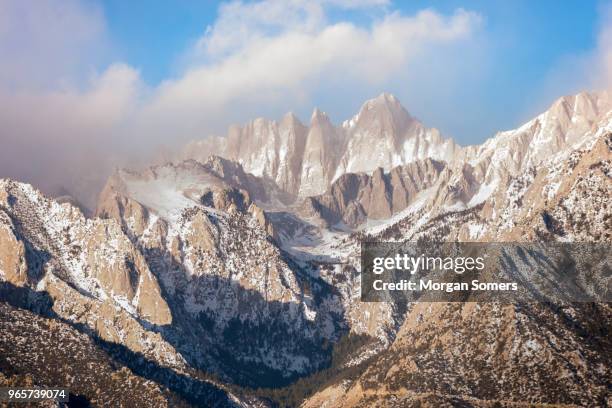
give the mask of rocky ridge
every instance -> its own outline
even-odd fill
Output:
[[[294,399],[288,405],[326,406],[510,405],[557,404],[605,406],[609,366],[610,307],[605,304],[558,307],[505,305],[364,303],[359,301],[359,246],[362,239],[452,241],[609,241],[612,224],[608,199],[611,195],[612,110],[608,93],[584,93],[560,99],[546,112],[517,129],[499,133],[479,146],[459,147],[414,120],[394,97],[385,94],[365,104],[357,116],[335,128],[324,113],[316,111],[307,129],[290,114],[279,123],[257,120],[243,129],[237,128],[217,146],[191,145],[185,154],[199,158],[152,167],[142,172],[119,170],[111,177],[101,195],[96,218],[87,220],[76,208],[47,199],[30,186],[6,180],[0,183],[0,268],[6,300],[21,287],[28,290],[26,306],[35,310],[45,292],[52,300],[52,311],[73,324],[82,324],[89,333],[143,355],[176,372],[204,369],[218,376],[221,382],[260,387],[287,384],[302,376],[314,375],[312,388]],[[238,394],[231,398],[244,406],[263,406],[273,402]],[[381,151],[373,156],[372,145]]]
[[[403,406],[530,406],[534,404],[566,404],[570,406],[606,406],[610,404],[605,378],[610,376],[609,334],[611,321],[610,306],[604,303],[558,306],[547,304],[512,305],[461,303],[417,303],[410,307],[392,345],[365,365],[361,373],[336,377],[309,399],[303,406],[312,407],[325,403],[328,407]],[[363,230],[369,240],[403,240],[513,242],[555,241],[568,242],[609,242],[612,225],[609,197],[612,193],[610,166],[612,162],[612,127],[608,114],[605,120],[588,131],[574,150],[561,151],[539,163],[538,169],[510,178],[483,203],[466,208],[439,210],[431,199],[402,220]]]
[[[305,126],[292,114],[288,114],[279,122],[259,118],[243,127],[234,126],[229,129],[228,136],[193,142],[185,147],[179,159],[191,158],[203,161],[213,153],[242,164],[246,172],[275,181],[279,188],[289,194],[295,199],[321,194],[335,180],[345,173],[371,172],[380,167],[387,171],[396,166],[427,158],[449,161],[461,150],[452,140],[443,138],[436,129],[428,129],[406,111],[394,96],[384,93],[364,104],[357,115],[339,126],[334,126],[327,115],[318,109],[313,111],[309,126]]]

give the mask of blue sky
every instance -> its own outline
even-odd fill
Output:
[[[549,84],[557,69],[568,59],[588,53],[596,47],[604,3],[596,1],[452,1],[426,1],[392,2],[379,8],[348,10],[340,8],[331,9],[326,17],[331,22],[349,21],[357,25],[367,27],[391,11],[411,16],[423,9],[432,9],[443,15],[449,15],[459,8],[475,12],[482,16],[482,25],[475,34],[479,39],[479,49],[468,51],[486,53],[485,67],[474,67],[477,76],[467,78],[465,85],[447,93],[434,89],[419,89],[420,96],[406,92],[401,81],[388,81],[375,90],[370,87],[362,92],[347,92],[342,87],[338,93],[349,96],[345,101],[326,92],[314,92],[308,103],[288,104],[284,109],[296,111],[303,120],[307,120],[311,103],[326,110],[335,121],[339,121],[354,113],[363,100],[385,90],[396,94],[409,110],[429,125],[438,127],[463,143],[476,143],[491,135],[494,131],[515,126],[548,105],[554,97],[581,89],[580,81],[574,84]],[[166,79],[180,76],[184,66],[185,54],[217,19],[220,2],[174,1],[135,1],[107,0],[99,3],[104,13],[115,57],[138,69],[143,79],[148,85],[155,86]],[[248,109],[248,113],[254,115],[282,115],[278,109]],[[478,64],[478,58],[472,55],[470,63]],[[433,79],[428,86],[435,89],[437,83]],[[237,115],[236,120],[247,118]]]
[[[432,8],[448,15],[458,8],[478,11],[486,18],[486,34],[495,39],[500,52],[500,61],[496,68],[517,85],[525,83],[525,87],[537,86],[538,82],[557,61],[565,55],[586,52],[594,47],[598,28],[598,11],[602,2],[570,0],[562,2],[549,0],[535,1],[467,1],[446,0],[442,1],[408,1],[391,3],[392,7],[407,14],[413,14],[424,8]],[[111,37],[116,46],[117,56],[140,69],[145,81],[154,84],[177,73],[177,61],[192,42],[204,34],[206,27],[214,23],[220,2],[179,0],[169,1],[141,1],[104,0],[99,3],[103,7]],[[371,16],[335,10],[331,18],[336,21],[347,20],[366,25],[370,23]],[[380,12],[372,14],[380,17]]]

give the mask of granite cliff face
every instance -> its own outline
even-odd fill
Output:
[[[370,175],[363,173],[347,173],[339,177],[324,194],[306,198],[303,205],[303,212],[308,215],[320,217],[330,225],[342,222],[352,227],[356,227],[370,219],[377,220],[388,219],[409,206],[420,192],[432,187],[443,174],[446,167],[445,163],[430,159],[426,159],[393,168],[389,173],[385,173],[383,169],[379,168]]]
[[[256,202],[277,203],[273,193],[262,188],[263,181],[243,172],[241,166],[214,156],[204,164],[192,161],[152,168],[142,174],[117,172],[102,192],[98,214],[102,217],[112,217],[120,223],[144,257],[159,280],[178,322],[167,332],[170,339],[187,343],[181,351],[197,366],[216,367],[222,373],[233,372],[238,364],[252,365],[253,369],[266,374],[270,379],[249,380],[250,370],[235,375],[244,382],[277,381],[311,371],[325,363],[327,352],[319,346],[321,342],[334,340],[344,329],[341,303],[330,287],[323,282],[301,274],[271,241],[274,232],[268,218]],[[211,349],[206,353],[193,347],[197,344],[208,344]],[[250,197],[256,197],[263,201],[253,201]]]
[[[368,172],[343,174],[337,178],[323,194],[306,198],[303,202],[304,213],[321,218],[332,225],[341,221],[352,227],[363,226],[365,222],[389,219],[407,209],[407,213],[414,212],[414,208],[409,208],[411,204],[431,210],[431,217],[451,211],[466,210],[483,203],[494,214],[506,213],[518,203],[508,203],[508,197],[530,178],[537,176],[540,188],[549,195],[533,196],[533,205],[538,206],[547,201],[565,180],[556,168],[570,155],[577,157],[586,149],[591,149],[594,144],[603,145],[606,133],[611,130],[612,100],[608,92],[590,94],[586,93],[561,98],[554,103],[549,110],[515,130],[501,132],[479,146],[455,147],[454,154],[447,162],[433,159],[418,160],[386,170],[382,166]],[[607,157],[603,146],[589,155]],[[532,208],[523,204],[521,208]]]
[[[261,118],[254,120],[243,127],[235,126],[230,127],[227,138],[216,137],[209,140],[194,142],[185,148],[184,158],[191,158],[201,161],[206,161],[210,155],[217,155],[241,163],[248,173],[258,176],[264,176],[272,180],[284,191],[292,195],[298,193],[305,147],[308,131],[293,114],[288,114],[279,122],[271,121]]]
[[[289,114],[279,122],[258,119],[242,127],[231,127],[228,136],[191,143],[176,161],[138,171],[117,169],[101,193],[95,217],[87,218],[66,199],[63,204],[44,196],[31,186],[6,179],[0,182],[0,296],[23,328],[29,312],[60,322],[73,347],[89,349],[88,337],[103,342],[103,354],[120,346],[152,363],[147,368],[129,367],[138,375],[120,377],[141,385],[152,398],[171,395],[171,404],[199,405],[187,396],[190,389],[219,397],[220,406],[274,406],[275,401],[291,405],[342,407],[363,406],[525,405],[534,403],[605,406],[610,368],[612,313],[608,304],[567,306],[427,303],[413,304],[360,302],[359,252],[362,240],[512,242],[516,241],[609,242],[612,234],[610,199],[612,195],[612,100],[606,92],[562,97],[543,113],[517,129],[498,133],[481,145],[461,147],[411,117],[393,96],[385,94],[365,103],[358,114],[336,127],[325,114],[315,109],[308,127]],[[107,362],[101,357],[95,361],[106,371]],[[0,339],[9,345],[16,332]],[[141,377],[152,378],[155,385],[141,383]],[[39,366],[38,378],[47,378]]]
[[[170,324],[172,319],[168,306],[161,295],[159,286],[142,255],[137,251],[116,222],[100,220],[88,220],[75,208],[67,204],[62,205],[48,199],[28,185],[3,180],[0,184],[0,216],[2,220],[2,234],[6,241],[5,254],[2,258],[3,272],[7,281],[15,285],[32,287],[45,286],[47,279],[59,279],[84,294],[113,304],[154,324]]]
[[[444,139],[436,129],[428,129],[406,111],[395,97],[385,93],[365,103],[356,115],[339,126],[334,126],[327,115],[318,109],[313,111],[309,126],[303,126],[293,114],[287,114],[279,123],[260,118],[242,127],[230,127],[227,137],[193,142],[184,148],[181,159],[190,158],[205,160],[210,154],[217,154],[240,163],[247,172],[275,181],[279,188],[295,199],[324,193],[331,183],[345,173],[371,172],[380,167],[387,171],[396,166],[427,158],[450,161],[461,152],[459,148],[451,139]]]
[[[560,404],[572,406],[608,406],[611,401],[606,390],[611,364],[609,331],[612,317],[609,303],[581,303],[562,305],[542,304],[505,305],[494,303],[418,303],[410,305],[390,347],[363,365],[361,370],[346,369],[308,399],[302,406],[357,407],[380,406],[474,406]],[[363,232],[368,240],[405,240],[511,242],[609,242],[612,232],[612,213],[609,202],[612,191],[612,121],[605,126],[592,128],[577,149],[552,155],[540,163],[538,168],[512,178],[482,203],[466,208],[440,210],[436,204],[435,196],[412,208],[411,213],[400,220],[367,227]]]

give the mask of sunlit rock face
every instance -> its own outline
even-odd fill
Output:
[[[278,122],[258,119],[242,127],[232,127],[228,136],[191,143],[178,160],[138,171],[119,169],[107,180],[93,218],[86,218],[74,204],[51,200],[29,185],[9,180],[0,180],[0,295],[31,310],[42,310],[73,326],[193,379],[197,369],[217,375],[220,381],[255,387],[278,386],[333,366],[334,378],[311,392],[304,406],[377,406],[396,399],[400,405],[485,404],[504,401],[603,407],[610,364],[608,356],[611,313],[608,305],[518,308],[513,305],[435,304],[402,305],[360,302],[360,244],[364,239],[408,241],[610,241],[612,228],[609,198],[612,194],[612,112],[609,93],[584,93],[559,99],[550,109],[517,129],[501,132],[478,146],[461,147],[414,119],[392,95],[384,94],[365,103],[356,116],[336,127],[320,110],[315,110],[307,127],[290,114]],[[266,400],[237,398],[246,406],[266,406]],[[524,388],[533,389],[533,401],[524,401]],[[389,384],[383,391],[374,392],[381,383]]]

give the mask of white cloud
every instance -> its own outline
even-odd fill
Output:
[[[177,146],[189,139],[202,138],[236,120],[247,120],[254,112],[278,114],[302,106],[313,107],[315,98],[333,98],[339,88],[379,92],[393,75],[400,75],[411,84],[410,72],[424,72],[436,50],[466,41],[480,24],[481,16],[461,9],[447,16],[428,9],[410,16],[391,11],[387,0],[347,0],[232,2],[221,6],[216,21],[188,53],[191,57],[183,73],[154,86],[145,86],[136,70],[122,63],[114,63],[96,75],[97,56],[106,40],[104,16],[99,9],[74,0],[38,2],[35,8],[17,0],[0,0],[0,53],[4,56],[0,69],[0,177],[9,176],[33,182],[49,191],[61,184],[77,185],[79,179],[93,180],[90,187],[77,186],[81,197],[91,195],[105,175],[109,158],[150,151],[160,144]],[[358,25],[347,21],[331,20],[330,10],[347,9],[375,16],[369,25]]]
[[[570,92],[585,89],[608,89],[612,90],[612,5],[600,9],[599,29],[596,37],[597,39],[595,48],[588,52],[582,54],[565,56],[566,57],[559,66],[555,67],[552,76],[555,80],[562,78],[568,85],[573,87]]]
[[[605,87],[610,90],[612,90],[612,6],[608,6],[604,11],[601,25],[601,29],[598,36],[598,44],[593,58],[592,65],[594,69],[595,75],[592,81],[595,87]]]
[[[0,85],[15,89],[48,87],[74,81],[76,77],[82,77],[97,62],[98,58],[104,55],[107,41],[105,37],[105,23],[101,10],[93,5],[71,0],[58,1],[48,0],[38,0],[34,3],[20,0],[0,0],[0,53],[2,60],[0,64]]]
[[[199,62],[189,67],[181,77],[164,82],[156,91],[154,97],[143,113],[142,121],[152,128],[167,132],[173,130],[181,135],[202,136],[198,131],[205,116],[212,122],[223,117],[223,111],[229,109],[240,111],[241,106],[264,100],[267,105],[284,104],[288,110],[287,100],[307,100],[315,93],[325,89],[333,90],[336,82],[351,83],[355,87],[385,83],[393,75],[402,72],[426,51],[429,56],[435,48],[468,38],[482,20],[478,14],[459,9],[448,17],[427,9],[412,16],[404,16],[397,13],[388,13],[368,27],[361,27],[349,22],[326,22],[325,5],[314,2],[289,2],[267,1],[254,4],[232,3],[221,8],[219,19],[198,42]],[[371,2],[362,2],[361,6],[372,6]],[[423,59],[422,66],[431,63]]]
[[[63,188],[72,189],[88,206],[93,206],[95,197],[109,170],[124,145],[120,142],[125,136],[124,125],[134,114],[142,87],[137,72],[124,64],[114,64],[100,75],[91,78],[85,91],[74,88],[40,92],[26,90],[17,92],[0,91],[0,177],[10,177],[33,183],[39,188],[52,194]]]
[[[21,91],[12,93],[0,92],[0,103],[4,108],[2,113],[3,121],[2,134],[9,128],[22,140],[55,143],[74,143],[92,141],[94,133],[103,138],[106,133],[134,113],[138,94],[141,86],[138,72],[124,64],[113,64],[100,75],[93,76],[84,91],[74,87],[42,92],[30,91]]]
[[[364,9],[389,5],[388,0],[357,0],[353,1],[343,0],[294,0],[290,1],[276,0],[264,0],[250,3],[235,1],[222,4],[219,10],[219,15],[214,25],[208,27],[205,34],[197,43],[194,51],[195,55],[202,54],[212,57],[226,56],[230,53],[247,46],[255,40],[259,40],[266,36],[273,36],[286,31],[312,33],[321,29],[327,22],[326,9],[330,8],[353,9]]]

